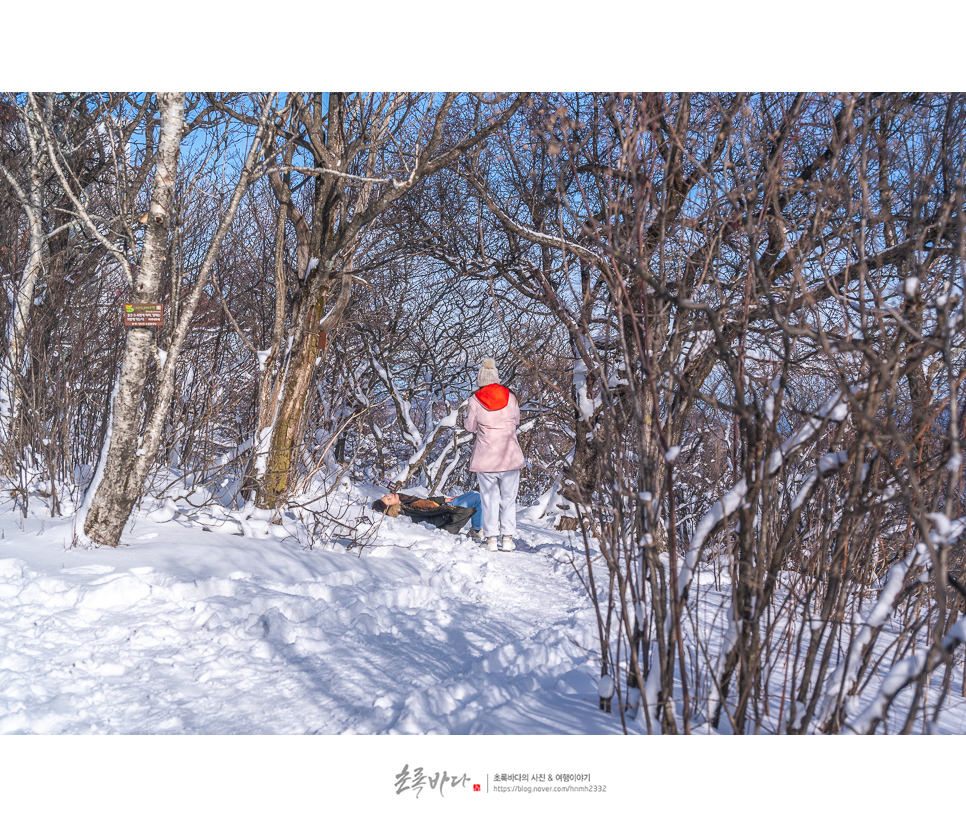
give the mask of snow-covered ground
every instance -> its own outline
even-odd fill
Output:
[[[926,809],[934,828],[960,824],[958,805],[934,796],[955,797],[966,717],[959,664],[934,736],[913,742],[886,740],[707,739],[711,728],[695,719],[697,739],[623,738],[620,717],[598,710],[598,634],[593,608],[570,562],[582,560],[582,542],[520,512],[520,551],[489,553],[472,541],[402,519],[376,516],[373,530],[353,518],[379,491],[351,485],[336,496],[333,512],[356,527],[361,549],[344,538],[306,548],[307,530],[290,517],[281,528],[255,513],[228,512],[213,502],[200,511],[184,500],[144,503],[116,548],[78,546],[73,518],[51,519],[42,497],[33,495],[25,519],[9,499],[0,505],[0,783],[14,832],[63,832],[90,818],[101,832],[259,832],[271,829],[322,830],[343,819],[409,833],[457,825],[466,832],[525,831],[556,823],[564,830],[597,830],[603,820],[645,820],[648,827],[699,830],[721,825],[721,813],[753,787],[753,818],[781,820],[782,830],[811,834],[820,827],[912,830]],[[696,617],[683,638],[693,651],[695,636],[713,657],[719,652],[730,595],[726,572],[700,564],[691,591]],[[469,777],[459,788],[400,793],[401,778],[417,770]],[[780,725],[783,692],[775,689],[771,711]],[[639,737],[645,729],[643,711],[626,729]],[[886,782],[897,786],[899,800],[881,793]],[[691,690],[707,696],[708,682],[700,679]],[[565,793],[574,787],[593,786],[599,793]],[[551,782],[574,773],[586,782]],[[508,773],[531,781],[497,782]],[[896,746],[916,743],[914,758]]]
[[[223,527],[189,522],[172,504],[137,513],[117,549],[72,547],[72,519],[45,519],[42,503],[34,501],[27,520],[8,507],[0,521],[0,733],[63,734],[590,734],[623,732],[618,718],[598,710],[595,620],[592,609],[569,564],[573,542],[547,527],[522,524],[519,551],[489,553],[465,536],[454,536],[408,520],[382,518],[370,547],[348,550],[341,543],[307,550],[294,539],[260,535],[269,525],[252,518],[243,528],[229,519]]]
[[[136,513],[117,548],[78,545],[74,518],[51,519],[42,497],[32,497],[26,519],[9,499],[0,509],[0,734],[127,735],[605,735],[625,732],[619,716],[599,711],[598,630],[593,608],[571,561],[583,562],[580,542],[521,511],[519,551],[490,553],[465,535],[454,536],[402,517],[393,520],[364,509],[380,491],[346,482],[325,501],[356,533],[307,548],[307,527],[289,515],[282,526],[269,524],[265,512],[228,510],[213,502],[200,510],[185,498],[147,503]],[[720,652],[731,590],[706,567],[697,574],[691,598],[697,617],[684,636],[690,651]],[[963,697],[959,663],[934,733],[966,734],[966,701]],[[762,732],[774,733],[787,706],[776,687]],[[643,710],[626,727],[631,735],[647,731]],[[714,732],[696,713],[691,731]],[[706,677],[691,682],[696,691],[710,690]],[[865,690],[861,701],[873,699],[875,686]]]
[[[334,812],[364,809],[367,823],[411,832],[445,820],[468,831],[517,830],[557,821],[571,829],[593,826],[617,808],[647,810],[651,825],[679,827],[682,807],[696,828],[717,823],[719,811],[754,779],[757,810],[795,832],[811,832],[830,815],[869,824],[876,814],[843,794],[787,821],[788,783],[822,792],[830,770],[854,786],[849,797],[870,796],[881,790],[881,748],[855,747],[829,761],[829,748],[801,748],[791,739],[707,742],[663,739],[620,740],[621,720],[598,710],[597,633],[592,607],[570,564],[578,543],[540,523],[522,521],[519,551],[488,553],[471,541],[401,519],[381,518],[361,551],[336,543],[310,549],[259,519],[165,503],[138,512],[117,549],[74,546],[73,519],[49,519],[38,499],[25,519],[8,502],[0,507],[0,778],[15,831],[61,831],[88,817],[103,831],[263,831],[270,827],[315,830]],[[957,735],[966,732],[962,699],[953,698],[940,731],[955,735],[927,740],[931,767],[909,772],[895,760],[886,771],[907,790],[927,796],[935,789],[932,773],[955,773]],[[460,790],[399,793],[399,773],[419,768],[469,776]],[[496,784],[507,772],[552,777],[568,773],[585,774],[600,793],[550,792],[551,782]],[[720,618],[725,595],[699,574],[696,591],[710,608],[705,624]],[[883,804],[882,821],[919,824],[919,805],[904,803],[901,809]],[[701,760],[700,804],[693,808],[695,755]],[[356,507],[378,493],[352,487]],[[634,735],[644,730],[641,717],[627,728]],[[784,764],[769,767],[777,751]]]

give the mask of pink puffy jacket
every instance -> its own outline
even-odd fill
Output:
[[[470,399],[467,413],[464,419],[464,428],[468,431],[477,433],[469,469],[474,472],[498,472],[522,469],[525,464],[523,452],[516,438],[516,429],[520,421],[519,405],[516,396],[507,388],[497,383],[482,387]]]

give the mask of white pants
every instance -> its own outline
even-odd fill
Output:
[[[500,472],[476,472],[482,501],[482,527],[485,538],[503,535],[512,537],[516,535],[516,501],[520,477],[520,469]]]

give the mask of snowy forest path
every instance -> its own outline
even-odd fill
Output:
[[[6,649],[0,663],[0,733],[352,734],[459,734],[620,733],[620,721],[597,710],[595,621],[591,606],[568,561],[570,547],[564,535],[536,525],[522,525],[518,551],[490,553],[471,540],[398,519],[384,519],[373,546],[360,553],[339,547],[304,549],[295,542],[217,534],[175,521],[141,517],[129,532],[129,547],[70,549],[71,522],[29,519],[23,524],[5,523],[0,548],[0,639]]]
[[[423,670],[412,679],[410,691],[376,699],[369,726],[375,732],[437,732],[456,733],[615,732],[613,722],[598,723],[596,682],[593,676],[595,640],[590,604],[569,563],[572,545],[565,536],[533,525],[521,525],[517,551],[492,553],[463,535],[455,537],[401,520],[388,524],[395,546],[375,548],[380,557],[407,551],[431,567],[427,583],[433,599],[424,601],[408,619],[408,635],[424,649]],[[404,595],[395,601],[403,608],[411,602]],[[409,661],[401,674],[414,671]],[[565,707],[564,701],[580,701]]]

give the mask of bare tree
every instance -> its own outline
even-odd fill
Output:
[[[152,327],[129,327],[121,368],[112,397],[109,428],[99,464],[80,515],[84,532],[95,542],[116,546],[157,454],[173,390],[175,369],[191,320],[211,273],[212,265],[243,194],[256,174],[255,168],[268,125],[272,99],[268,96],[262,106],[257,134],[250,147],[231,200],[212,239],[198,275],[182,303],[163,361],[157,351],[156,335]],[[111,254],[130,281],[132,302],[136,304],[157,303],[174,212],[174,197],[180,149],[185,130],[185,93],[167,93],[156,96],[160,117],[160,133],[149,209],[144,220],[147,226],[136,272],[126,253],[110,241],[109,234],[87,210],[73,187],[60,143],[50,125],[41,122],[47,153],[65,191],[70,194],[74,211]],[[151,361],[158,370],[158,388],[150,411],[146,412],[142,400]]]
[[[286,497],[305,426],[305,413],[321,345],[341,319],[351,298],[355,275],[355,257],[361,235],[372,221],[421,182],[474,149],[510,118],[523,101],[522,97],[466,100],[457,94],[402,94],[290,93],[286,103],[287,113],[272,183],[281,209],[277,237],[280,254],[287,223],[295,229],[298,271],[290,308],[283,308],[283,296],[276,295],[276,331],[284,318],[288,323],[288,339],[284,346],[276,334],[265,358],[255,449],[258,486],[256,502],[262,508],[275,508]],[[292,195],[307,186],[312,189],[307,210],[300,209]]]
[[[610,602],[602,605],[603,675],[625,660],[630,713],[643,698],[648,725],[686,733],[698,715],[692,697],[697,687],[708,696],[706,719],[718,725],[725,713],[736,731],[762,726],[769,703],[768,659],[780,620],[795,633],[802,652],[790,666],[798,693],[783,718],[789,730],[810,728],[847,617],[860,602],[876,552],[870,532],[890,506],[911,520],[909,546],[929,550],[937,607],[930,640],[938,653],[951,630],[943,549],[930,545],[928,513],[940,511],[932,497],[954,491],[937,476],[962,464],[952,439],[929,455],[930,434],[947,421],[961,364],[960,266],[963,116],[958,97],[884,95],[680,95],[562,96],[544,101],[513,126],[532,138],[524,143],[509,131],[498,158],[469,172],[508,241],[497,251],[479,252],[490,268],[552,312],[572,336],[577,439],[568,478],[588,534],[596,534],[610,578]],[[690,589],[705,548],[724,535],[732,574],[732,600],[720,658],[694,641],[698,606]],[[716,430],[731,446],[732,485],[709,504],[707,495],[681,506],[701,438],[691,437],[698,414],[714,414]],[[823,567],[805,593],[819,610],[801,630],[783,576],[818,557]],[[842,478],[826,538],[802,539],[799,524],[812,501],[831,497],[824,484]],[[945,343],[950,393],[930,407],[930,369]],[[534,164],[513,149],[543,146],[546,163]],[[516,172],[546,171],[535,190]],[[909,429],[895,415],[905,390]],[[882,447],[883,413],[894,446]]]

